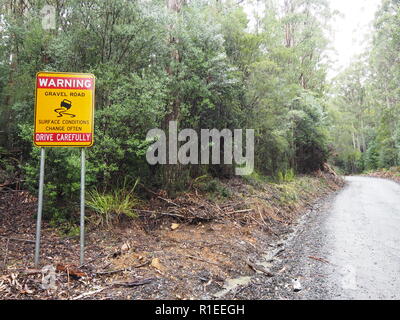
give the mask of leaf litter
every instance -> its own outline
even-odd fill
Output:
[[[271,244],[279,241],[282,235],[290,233],[297,218],[312,205],[314,201],[323,195],[339,189],[343,183],[336,177],[320,172],[314,178],[304,178],[307,188],[297,186],[295,198],[291,200],[289,187],[272,184],[252,185],[237,179],[229,180],[226,184],[233,194],[229,199],[211,200],[196,190],[171,199],[163,192],[153,192],[151,200],[141,209],[139,218],[133,221],[122,221],[111,230],[98,229],[88,230],[86,239],[85,264],[79,265],[79,237],[63,237],[46,223],[43,224],[41,244],[41,266],[54,266],[54,286],[45,286],[49,275],[41,269],[33,269],[34,254],[36,198],[25,191],[14,190],[5,192],[0,189],[0,253],[0,299],[212,299],[219,298],[217,293],[225,292],[219,297],[226,298],[251,285],[250,277],[272,276],[260,261],[271,248]],[[234,279],[246,279],[243,283]]]

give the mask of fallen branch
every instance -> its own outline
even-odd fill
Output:
[[[150,264],[151,261],[147,261],[143,263],[135,266],[130,267],[132,268],[139,268],[147,265]]]
[[[220,267],[221,267],[221,265],[205,259],[202,259],[202,258],[189,255],[182,255],[182,256],[193,259],[201,261],[207,263]]]
[[[26,239],[12,238],[4,236],[2,236],[0,235],[1,238],[10,240],[14,241],[27,242],[31,243],[35,243],[35,241],[33,240]]]
[[[149,189],[143,184],[141,183],[138,184],[142,187],[143,187],[143,189],[150,193],[154,195],[158,195],[156,192]]]
[[[26,275],[42,274],[43,273],[42,270],[38,269],[34,269],[20,270],[18,269],[15,271],[20,272]]]
[[[158,214],[158,212],[156,211],[149,210],[139,209],[135,209],[135,211],[146,213],[148,213],[152,215]]]
[[[322,258],[311,256],[307,257],[310,259],[311,259],[324,263],[329,264],[331,263],[327,260]]]
[[[181,207],[179,205],[170,200],[164,198],[160,196],[158,196],[156,197],[164,201],[177,207]]]
[[[263,267],[255,264],[248,259],[247,258],[247,263],[255,272],[259,272],[263,273],[267,276],[270,277],[274,277],[274,274],[273,274],[267,270]]]
[[[76,300],[92,295],[100,292],[104,290],[109,287],[105,287],[92,291],[84,293],[76,297],[72,298],[72,300]]]
[[[255,210],[253,209],[247,209],[243,210],[240,210],[228,212],[225,214],[232,214],[241,213],[245,213],[250,212]]]
[[[176,217],[184,219],[186,217],[184,216],[179,214],[167,213],[161,213],[161,215],[167,216]]]
[[[146,279],[133,281],[127,282],[115,282],[110,285],[114,286],[133,287],[144,285],[151,283],[156,278],[148,278]]]
[[[140,212],[149,213],[155,215],[169,216],[174,217],[180,218],[184,219],[186,217],[184,216],[179,214],[169,213],[160,213],[156,211],[147,210],[139,209],[135,209],[135,210]]]
[[[261,211],[259,207],[258,210],[261,220],[265,226],[269,227],[269,226],[264,219]]]
[[[98,275],[107,275],[114,274],[126,271],[130,271],[130,268],[125,268],[123,269],[122,269],[106,271],[93,272],[93,274]]]

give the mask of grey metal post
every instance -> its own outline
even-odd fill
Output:
[[[39,268],[40,243],[41,231],[42,212],[43,204],[43,198],[44,178],[45,156],[45,148],[42,147],[41,150],[40,166],[39,187],[38,203],[37,220],[36,233],[35,254],[35,268]]]
[[[83,265],[84,263],[84,258],[85,236],[84,224],[85,214],[85,148],[81,148],[81,192],[80,199],[81,197],[80,208],[80,264]]]

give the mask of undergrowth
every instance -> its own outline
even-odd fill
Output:
[[[136,196],[134,192],[139,180],[137,180],[132,188],[128,189],[125,187],[109,192],[101,192],[97,189],[94,189],[88,192],[88,197],[86,205],[92,210],[93,214],[90,218],[90,222],[98,226],[107,227],[111,227],[116,223],[117,223],[124,217],[132,219],[137,218],[138,214],[135,210],[140,203],[140,199]]]

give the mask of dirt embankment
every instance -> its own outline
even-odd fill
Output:
[[[386,169],[382,169],[377,171],[371,172],[364,174],[362,175],[365,176],[371,177],[382,178],[392,180],[398,183],[400,183],[400,167],[392,167],[394,168]]]
[[[263,260],[270,251],[279,251],[279,240],[285,234],[290,233],[299,216],[310,208],[316,200],[341,188],[344,181],[330,173],[319,172],[315,175],[299,177],[290,182],[273,184],[257,180],[229,180],[222,184],[226,198],[218,197],[219,189],[210,195],[200,192],[196,188],[171,200],[162,192],[152,193],[152,199],[139,210],[141,216],[133,221],[122,221],[119,226],[111,230],[89,230],[87,236],[85,265],[79,266],[79,241],[77,237],[65,238],[45,223],[43,227],[41,254],[41,266],[54,267],[55,273],[33,269],[36,199],[24,191],[0,190],[0,299],[203,299],[226,298],[228,293],[232,295],[228,279],[235,278],[239,279],[235,285],[235,292],[240,291],[241,279],[254,276],[271,277],[268,267]],[[52,279],[56,280],[47,289],[42,286]]]

